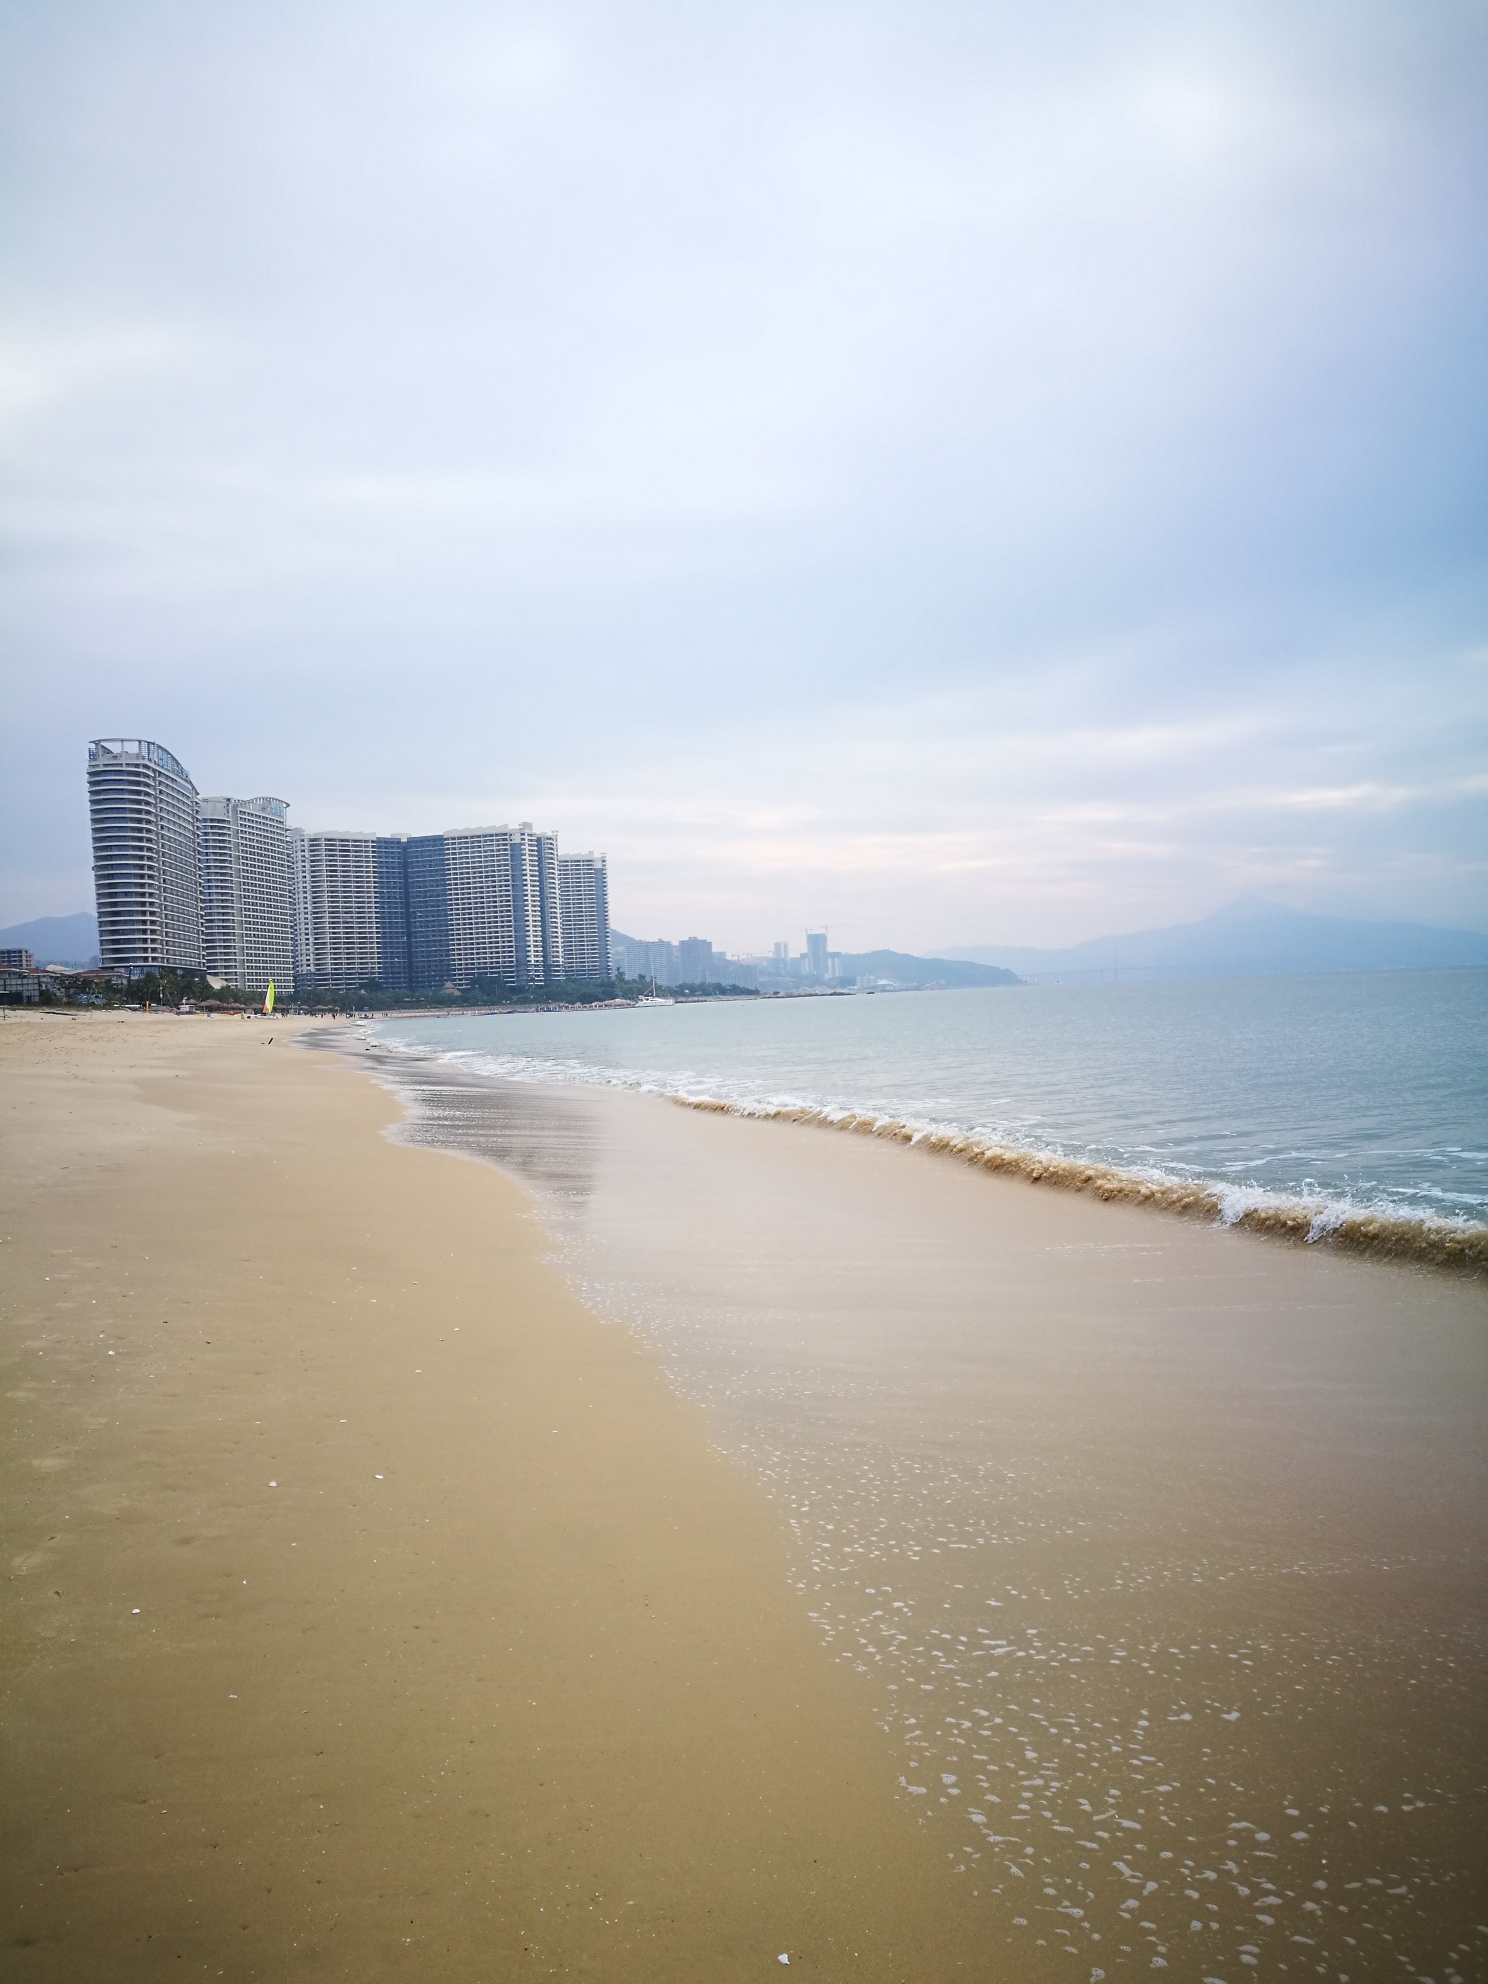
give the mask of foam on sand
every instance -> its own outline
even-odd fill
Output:
[[[823,1127],[907,1145],[956,1159],[987,1172],[1093,1196],[1108,1202],[1134,1204],[1306,1244],[1325,1243],[1367,1256],[1488,1275],[1488,1227],[1474,1223],[1301,1198],[1123,1168],[992,1141],[975,1134],[915,1124],[902,1119],[795,1104],[757,1104],[673,1092],[668,1099],[687,1109]]]

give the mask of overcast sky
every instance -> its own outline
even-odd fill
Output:
[[[0,7],[4,550],[0,923],[92,905],[83,757],[91,735],[149,735],[177,752],[203,792],[282,795],[299,825],[418,830],[529,818],[610,855],[616,924],[748,951],[825,920],[835,946],[1053,943],[1204,913],[1235,895],[1488,928],[1488,11],[1479,4],[859,4],[571,6],[10,2]]]

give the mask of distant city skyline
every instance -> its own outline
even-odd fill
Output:
[[[1200,921],[1143,931],[1111,932],[1070,950],[1041,950],[1010,946],[934,947],[929,958],[878,947],[866,954],[827,953],[834,979],[873,983],[983,985],[1004,982],[1010,972],[1042,984],[1082,984],[1157,979],[1488,967],[1488,935],[1408,921],[1363,921],[1311,916],[1252,899],[1236,901]],[[71,966],[98,961],[97,921],[92,911],[0,929],[0,966],[52,961]],[[769,989],[773,982],[797,982],[810,955],[779,939],[768,954],[743,957],[716,951],[708,940],[696,939],[710,954],[719,979]],[[680,983],[681,942],[637,939],[615,929],[609,948],[617,970],[628,977],[657,975],[658,982]]]
[[[91,899],[87,824],[77,805],[77,739],[137,727],[214,772],[214,791],[294,794],[296,820],[414,835],[528,818],[611,856],[625,928],[699,930],[736,952],[827,922],[836,946],[1057,945],[1203,915],[1237,896],[1488,930],[1488,389],[1481,357],[1488,269],[1488,13],[1363,0],[1345,13],[1250,0],[1206,7],[757,5],[746,11],[435,5],[352,17],[330,0],[292,10],[11,7],[0,21],[0,100],[7,127],[0,422],[6,457],[0,638],[8,747],[0,787],[0,922],[77,909]]]

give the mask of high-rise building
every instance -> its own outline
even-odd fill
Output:
[[[558,895],[558,858],[556,836],[534,832],[531,822],[522,822],[510,835],[515,982],[520,987],[552,983],[563,975]]]
[[[311,952],[311,980],[316,986],[346,990],[380,978],[377,906],[377,837],[369,833],[327,832],[306,835],[305,861]]]
[[[571,980],[598,980],[612,978],[606,856],[589,853],[557,858],[561,976]]]
[[[714,954],[711,940],[693,937],[681,940],[677,946],[678,982],[685,985],[703,984],[718,981],[713,961]]]
[[[494,979],[508,985],[516,984],[516,947],[512,895],[513,868],[511,835],[505,827],[449,832],[442,836],[445,848],[450,982],[459,990],[467,989],[477,978]]]
[[[405,845],[411,985],[414,989],[440,991],[453,983],[450,935],[448,865],[445,835],[435,834],[410,837]]]
[[[263,993],[271,981],[287,992],[295,982],[294,897],[286,803],[276,798],[206,797],[198,802],[204,968],[235,986]]]
[[[825,930],[807,932],[806,970],[811,976],[824,979],[827,975],[827,953],[828,935]]]
[[[514,829],[503,827],[453,831],[408,842],[407,861],[410,938],[413,984],[435,989],[447,982],[462,991],[480,977],[515,986],[541,986],[561,976],[557,844],[554,835],[537,833],[528,822]]]
[[[189,774],[173,754],[157,743],[141,739],[97,739],[89,742],[87,776],[102,966],[200,968],[202,964],[202,921],[198,848],[198,794]]]
[[[232,836],[231,800],[202,798],[198,803],[198,853],[200,866],[203,939],[202,959],[205,970],[239,985]]]
[[[210,799],[200,803],[201,885],[206,903],[208,968],[255,990],[271,976],[286,983],[348,991],[374,980],[390,990],[464,990],[480,978],[515,987],[551,984],[565,975],[558,841],[529,824],[414,836],[306,832],[288,826],[283,801]],[[579,857],[569,888],[571,943],[582,947],[583,976],[607,976],[609,938],[606,866],[603,857]],[[272,889],[251,887],[254,857],[263,873],[272,872],[272,839],[280,841],[280,952],[253,938],[253,906],[260,901],[266,917]]]
[[[407,851],[408,839],[402,836],[378,836],[376,844],[376,906],[381,985],[387,989],[405,990],[412,988]]]
[[[610,947],[612,963],[624,977],[644,981],[653,979],[657,986],[673,986],[682,982],[678,964],[678,945],[667,940],[638,940],[616,932],[612,937]]]
[[[290,868],[293,959],[293,981],[298,987],[314,984],[313,949],[313,925],[311,915],[308,852],[308,836],[303,829],[289,827],[287,839]]]
[[[542,987],[567,977],[604,978],[611,974],[606,862],[589,854],[561,865],[556,836],[536,831],[531,823],[418,836],[305,831],[289,827],[284,800],[200,797],[184,767],[163,746],[143,740],[99,739],[89,744],[88,778],[102,961],[107,968],[201,967],[246,990],[297,984],[345,991],[373,981],[393,990],[464,990],[480,978],[515,987]],[[675,969],[674,946],[659,946],[658,963]]]
[[[294,985],[293,886],[288,847],[287,802],[274,797],[260,796],[236,803],[235,826],[241,969],[240,985],[262,992],[272,979],[278,989],[288,991]]]

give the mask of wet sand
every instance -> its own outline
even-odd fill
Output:
[[[5,1976],[24,1979],[642,1977],[660,1980],[778,1975],[777,1957],[814,1976],[891,1979],[987,1975],[984,1917],[900,1787],[897,1746],[876,1720],[872,1679],[834,1661],[785,1578],[790,1532],[754,1477],[716,1453],[699,1407],[679,1399],[635,1337],[586,1310],[552,1263],[522,1187],[496,1170],[384,1139],[397,1106],[343,1060],[296,1049],[295,1024],[217,1020],[23,1018],[0,1021],[0,1214],[4,1387],[3,1871]],[[1001,1958],[998,1977],[1037,1974]]]
[[[479,1153],[529,1179],[568,1274],[598,1311],[623,1317],[791,1517],[790,1572],[826,1648],[865,1683],[952,1887],[976,1902],[991,1975],[1028,1965],[1080,1980],[1162,1970],[1232,1983],[1245,1975],[1420,1976],[1441,1984],[1488,1975],[1488,1436],[1488,1295],[1479,1279],[1356,1259],[1001,1177],[937,1156],[816,1128],[698,1114],[651,1095],[483,1082],[468,1070],[389,1057],[383,1065],[412,1112],[398,1135]]]

